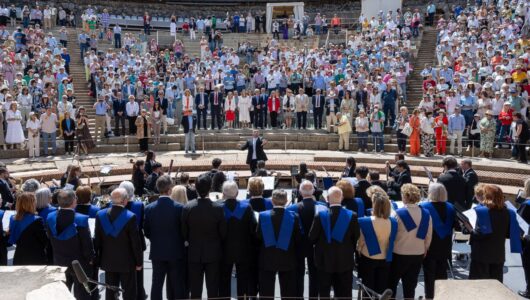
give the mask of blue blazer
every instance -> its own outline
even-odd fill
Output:
[[[167,261],[177,261],[185,258],[185,253],[184,240],[182,236],[181,225],[181,218],[183,206],[166,196],[161,196],[159,199],[146,206],[145,211],[144,230],[145,236],[151,241],[149,258],[152,260]]]

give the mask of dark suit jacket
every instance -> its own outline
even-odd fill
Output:
[[[506,207],[499,210],[490,209],[489,211],[491,223],[492,233],[488,234],[482,234],[475,229],[472,233],[470,238],[471,252],[471,259],[483,263],[499,264],[505,262],[505,240],[510,237],[510,217]]]
[[[130,218],[116,238],[110,235],[106,235],[103,230],[102,226],[98,217],[96,217],[94,246],[96,254],[96,265],[101,267],[104,271],[113,272],[130,272],[135,270],[135,267],[143,265],[143,255],[139,233],[135,217]],[[112,223],[118,217],[125,208],[117,205],[114,205],[106,211]]]
[[[332,112],[330,111],[331,105],[331,100],[329,99],[327,99],[325,104],[326,110],[326,116],[327,116]],[[340,101],[339,99],[335,99],[334,102],[335,107],[334,108],[334,112],[336,113],[340,111]]]
[[[10,189],[9,183],[5,182],[2,180],[0,180],[0,195],[2,200],[2,204],[1,209],[5,210],[6,208],[6,204],[8,203],[12,203],[12,205],[15,201],[15,198],[13,194]]]
[[[311,198],[307,198],[295,204],[296,208],[294,212],[298,214],[300,219],[302,232],[301,247],[299,250],[299,255],[306,257],[313,254],[313,249],[312,244],[309,240],[309,232],[314,220],[315,212],[315,205],[317,205],[315,200]]]
[[[371,199],[367,196],[366,190],[372,185],[365,179],[363,180],[359,180],[357,184],[354,186],[355,190],[355,197],[360,198],[362,199],[364,204],[366,210],[367,209],[372,208],[372,203]]]
[[[351,167],[350,168],[346,167],[345,168],[341,176],[344,177],[355,177],[355,168]]]
[[[412,181],[410,173],[407,169],[399,174],[395,180],[388,183],[388,191],[389,195],[392,200],[401,200],[401,188],[404,184],[408,183],[412,183]]]
[[[213,111],[213,109],[218,109],[224,107],[224,98],[222,93],[220,92],[218,92],[218,106],[214,105],[215,96],[215,92],[211,92],[210,95],[209,102],[210,100],[210,107]]]
[[[314,253],[315,266],[320,270],[331,273],[340,272],[352,271],[354,267],[354,254],[356,245],[359,234],[359,228],[357,220],[357,216],[354,211],[347,230],[341,243],[333,239],[328,243],[320,218],[319,214],[315,215],[313,224],[309,233],[309,238],[312,243],[315,244]],[[334,206],[329,209],[331,223],[332,230],[338,218],[341,206]]]
[[[199,107],[201,99],[201,93],[197,93],[195,97],[195,106],[198,111]],[[208,109],[208,105],[209,99],[208,94],[204,93],[202,93],[204,98],[204,109]]]
[[[71,127],[67,128],[67,124],[66,119],[63,119],[61,122],[61,127],[63,131],[63,133],[65,132],[71,132],[74,134],[67,136],[64,133],[63,136],[63,137],[67,137],[69,139],[73,139],[75,135],[76,126],[76,122],[74,119],[70,118],[70,126]]]
[[[149,204],[145,209],[145,215],[144,228],[145,236],[151,241],[149,258],[154,261],[173,261],[185,259],[185,253],[184,240],[182,236],[181,221],[183,206],[166,196],[161,196],[155,201]]]
[[[127,100],[122,99],[114,99],[112,103],[114,115],[115,116],[119,115],[116,113],[121,112],[122,112],[122,116],[125,117],[126,115],[126,110],[125,112]]]
[[[159,177],[159,176],[157,173],[153,172],[147,177],[145,187],[148,190],[153,192],[158,193],[158,191],[156,187],[156,182]]]
[[[219,262],[222,257],[222,242],[225,238],[227,231],[226,221],[224,217],[224,211],[221,203],[213,202],[207,198],[200,198],[189,202],[184,207],[181,220],[182,224],[182,232],[184,239],[188,241],[188,261],[195,263],[206,263]]]
[[[477,174],[476,173],[473,169],[468,169],[467,171],[463,173],[463,177],[466,183],[466,198],[469,203],[471,203],[473,199],[474,195],[474,189],[475,185],[479,183],[479,179]]]
[[[255,238],[256,227],[257,223],[251,206],[249,205],[245,210],[244,214],[241,220],[233,217],[227,220],[227,234],[223,244],[223,263],[231,264],[234,263],[248,263],[253,257]],[[238,200],[232,199],[228,200],[224,201],[224,206],[233,211]]]
[[[298,249],[300,246],[301,238],[300,225],[298,216],[295,213],[295,218],[290,242],[287,251],[273,247],[264,247],[263,238],[261,227],[258,220],[258,224],[256,232],[260,246],[259,257],[259,268],[263,270],[274,271],[291,271],[295,269],[297,265],[297,261],[299,260]],[[274,231],[276,237],[278,237],[284,213],[286,213],[285,208],[273,208],[271,212],[271,219]]]
[[[181,125],[183,126],[184,133],[188,133],[190,129],[189,127],[188,116],[183,116],[181,121]],[[192,117],[193,120],[192,123],[193,128],[191,128],[194,133],[197,125],[197,118],[194,114]]]
[[[452,242],[453,235],[451,234],[442,239],[438,236],[433,227],[433,231],[432,238],[429,248],[427,252],[427,257],[437,259],[444,259],[446,260],[451,258]],[[445,223],[447,216],[447,210],[445,202],[431,202],[440,217],[442,223]],[[452,228],[457,226],[458,222],[456,217]]]
[[[39,217],[28,226],[21,234],[17,242],[13,260],[13,265],[44,265],[48,264],[47,252],[49,244],[49,241],[45,229],[43,219]]]
[[[460,210],[468,210],[471,206],[471,202],[469,202],[466,193],[467,189],[467,185],[465,179],[455,170],[450,170],[438,176],[437,182],[443,184],[447,191],[448,201],[456,206]]]
[[[89,227],[76,227],[78,233],[70,239],[64,240],[60,240],[53,237],[49,224],[47,224],[46,228],[53,250],[53,260],[55,265],[70,267],[73,260],[78,260],[82,265],[86,265],[90,262],[94,260],[95,254],[93,246],[92,239]],[[74,222],[75,211],[68,209],[61,209],[57,211],[57,217],[56,226],[57,234],[61,234],[64,230]]]
[[[324,95],[321,94],[320,97],[320,106],[318,109],[316,106],[316,101],[317,95],[313,95],[311,101],[312,99],[312,106],[314,111],[317,111],[322,112],[324,108],[326,105],[326,100],[324,96]]]
[[[211,189],[212,192],[222,192],[222,186],[223,184],[226,180],[226,175],[221,171],[216,169],[212,169],[207,173],[212,180],[212,184]]]
[[[267,157],[263,149],[262,140],[261,136],[260,138],[259,136],[256,142],[256,157],[258,161],[261,160],[266,161]],[[251,138],[242,146],[241,150],[248,150],[247,158],[246,163],[249,164],[251,163],[253,155],[253,139]]]
[[[267,201],[271,202],[270,201],[270,199],[265,199],[261,197],[257,198],[251,198],[249,199],[249,203],[252,207],[252,208],[255,212],[259,212],[266,211],[267,209],[264,203]]]

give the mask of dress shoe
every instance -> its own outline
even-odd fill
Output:
[[[522,291],[518,291],[518,295],[519,295],[524,298],[529,299],[530,299],[530,291],[526,290]]]

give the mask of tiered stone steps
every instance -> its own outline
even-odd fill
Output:
[[[435,63],[436,38],[437,34],[437,30],[431,27],[427,27],[423,30],[421,42],[417,55],[412,61],[413,71],[409,76],[407,83],[407,106],[411,109],[417,107],[422,99],[423,93],[423,79],[420,74],[426,63]]]

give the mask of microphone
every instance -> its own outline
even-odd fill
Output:
[[[87,293],[91,294],[91,291],[88,282],[89,284],[89,279],[86,274],[84,270],[78,260],[74,260],[73,262],[72,260],[72,267],[74,271],[75,275],[77,279],[84,287]]]
[[[392,290],[391,289],[387,289],[379,296],[379,300],[390,300],[393,294]]]

